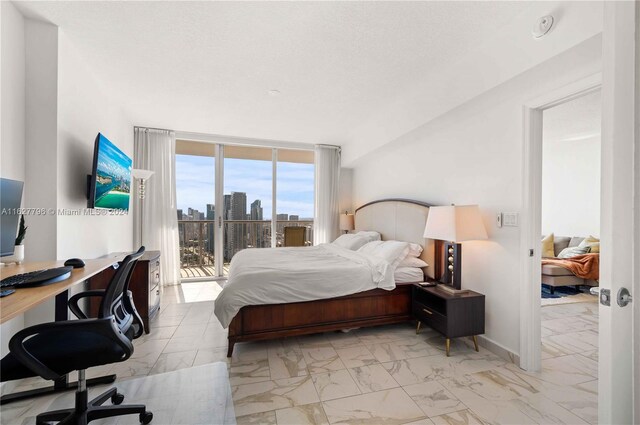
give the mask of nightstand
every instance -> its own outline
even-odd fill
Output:
[[[416,333],[419,333],[422,323],[441,333],[446,339],[446,356],[450,355],[450,342],[451,338],[470,336],[473,338],[475,348],[478,352],[477,335],[484,333],[485,315],[485,295],[471,291],[455,295],[450,294],[436,287],[423,287],[418,284],[414,284],[412,290],[412,314],[417,323]]]

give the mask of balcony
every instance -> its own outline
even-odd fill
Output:
[[[215,245],[214,240],[216,229],[215,220],[178,220],[179,234],[179,247],[182,279],[211,279],[217,277],[214,250]],[[229,264],[235,253],[246,248],[262,248],[271,247],[271,220],[226,220],[224,224],[223,245],[223,275],[228,275]],[[276,235],[276,246],[283,246],[285,227],[305,227],[305,245],[312,245],[313,237],[313,220],[307,220],[299,221],[277,220]]]

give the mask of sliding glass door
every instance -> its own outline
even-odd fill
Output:
[[[224,264],[215,260],[215,240],[216,168],[216,145],[182,141],[176,145],[176,178],[177,212],[179,235],[179,247],[182,279],[210,279],[217,277],[216,264]]]
[[[311,245],[313,240],[314,164],[313,151],[270,148],[176,140],[176,169],[181,268],[182,280],[210,280],[226,276],[232,258],[242,249]]]

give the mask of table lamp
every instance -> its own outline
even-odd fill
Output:
[[[480,213],[479,207],[475,205],[453,205],[430,207],[424,233],[424,238],[436,239],[445,241],[446,268],[440,280],[443,289],[453,293],[461,291],[461,257],[462,249],[461,242],[473,240],[483,240],[488,238]]]
[[[348,214],[345,210],[345,214],[341,214],[340,217],[340,230],[344,231],[346,233],[355,229],[354,222],[354,215],[352,214]]]

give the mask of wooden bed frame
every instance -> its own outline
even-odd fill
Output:
[[[303,302],[246,306],[241,309],[229,325],[227,356],[231,358],[235,343],[240,342],[263,340],[340,330],[345,329],[397,323],[411,320],[411,283],[400,284],[392,291],[376,289],[340,297]],[[432,260],[433,266],[431,276],[439,276],[442,269],[442,243],[435,240]],[[402,199],[386,199],[365,204],[356,210],[356,214],[362,209],[380,203],[389,203],[386,205],[405,203],[422,207],[427,211],[430,205],[422,202]],[[422,229],[419,236],[414,236],[412,241],[422,238]],[[384,239],[390,239],[381,231]],[[370,227],[366,230],[379,230]]]

